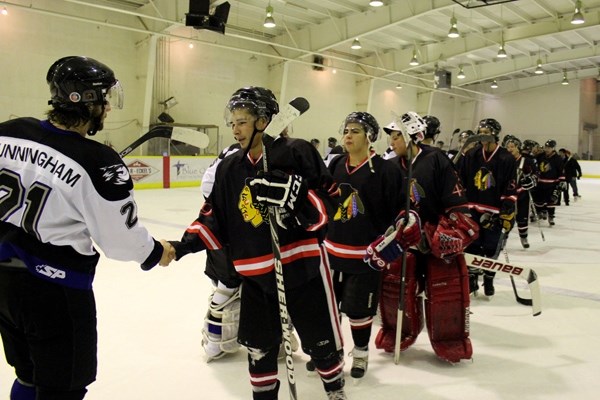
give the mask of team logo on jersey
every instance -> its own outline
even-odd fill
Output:
[[[409,186],[410,196],[411,203],[416,206],[418,206],[421,200],[422,199],[426,197],[425,192],[425,191],[422,186],[418,184],[417,180],[413,178],[410,182]]]
[[[539,165],[539,169],[541,173],[545,173],[551,171],[552,169],[551,164],[545,161],[542,161]]]
[[[496,186],[495,180],[491,171],[486,168],[481,168],[476,172],[474,179],[474,185],[478,190],[483,191]]]
[[[117,164],[109,166],[105,167],[102,167],[101,170],[103,173],[103,177],[105,181],[117,185],[123,185],[127,183],[130,178],[128,169],[125,165],[121,164]]]
[[[359,195],[357,190],[347,183],[342,183],[340,186],[340,193],[346,198],[343,198],[334,217],[334,221],[339,221],[346,222],[352,218],[356,217],[359,213],[364,215],[364,205]]]
[[[36,265],[35,268],[37,273],[38,273],[52,279],[65,279],[66,277],[66,272],[62,270],[52,267],[48,265]]]
[[[254,203],[250,189],[246,184],[240,194],[239,198],[238,207],[242,215],[244,221],[251,223],[253,227],[257,227],[261,225],[265,221],[268,210],[262,204],[258,203]]]

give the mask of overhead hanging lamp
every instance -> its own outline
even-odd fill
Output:
[[[577,0],[575,6],[575,11],[571,21],[571,24],[575,24],[576,25],[585,23],[585,20],[583,15],[581,11],[581,7],[582,5],[580,0]]]
[[[274,9],[273,8],[269,1],[269,3],[266,9],[266,17],[264,21],[263,26],[270,29],[276,27],[276,24],[273,17],[273,13]]]

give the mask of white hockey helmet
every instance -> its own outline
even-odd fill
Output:
[[[384,127],[383,128],[384,132],[389,135],[394,131],[401,132],[401,129],[396,120],[394,120]]]
[[[412,140],[414,143],[418,143],[422,141],[425,137],[427,129],[427,125],[424,119],[415,112],[410,111],[400,116],[400,124],[403,135],[406,142],[407,143]]]

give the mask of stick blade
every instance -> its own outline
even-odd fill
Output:
[[[302,97],[296,97],[288,103],[281,107],[278,114],[274,115],[271,121],[264,132],[273,136],[277,136],[286,128],[298,117],[308,110],[310,106],[308,101]]]
[[[181,127],[174,127],[171,135],[171,139],[179,141],[197,147],[201,149],[208,147],[210,140],[208,136],[203,132],[198,131],[193,129]]]
[[[292,100],[289,104],[297,110],[298,110],[299,114],[300,115],[301,115],[307,111],[310,107],[308,100],[302,97],[297,97]]]

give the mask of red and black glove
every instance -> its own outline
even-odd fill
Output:
[[[410,247],[418,244],[421,240],[421,226],[420,219],[417,213],[411,210],[409,213],[409,219],[405,218],[405,211],[401,212],[394,225],[389,227],[384,235],[380,236],[367,247],[366,253],[363,259],[374,270],[380,271],[387,267],[389,263],[393,262],[401,256],[404,251]]]
[[[435,257],[447,260],[452,258],[459,254],[479,236],[479,225],[469,217],[459,212],[453,212],[447,217],[442,215],[437,225],[426,222],[424,229],[432,253]]]

